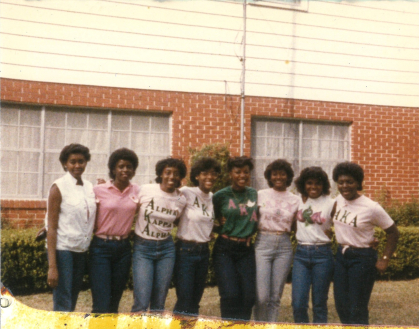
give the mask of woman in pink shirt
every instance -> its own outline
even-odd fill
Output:
[[[138,165],[138,157],[132,150],[121,148],[112,153],[108,162],[110,181],[94,187],[97,205],[97,213],[93,239],[90,248],[90,277],[93,302],[93,313],[117,313],[120,300],[128,279],[131,262],[131,245],[129,239],[132,225],[138,206],[138,200],[139,186],[130,182]]]
[[[369,324],[369,313],[368,306],[377,271],[383,273],[387,268],[391,257],[396,248],[399,234],[398,230],[394,222],[380,205],[360,193],[363,188],[364,172],[361,166],[352,162],[341,162],[333,169],[333,179],[336,183],[340,194],[336,199],[336,211],[333,217],[336,239],[339,245],[337,250],[334,277],[334,292],[336,309],[342,324]],[[387,238],[382,257],[378,259],[377,252],[371,247],[374,243],[374,229],[377,226],[384,230]]]

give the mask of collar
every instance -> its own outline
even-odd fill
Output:
[[[111,188],[115,189],[121,193],[124,193],[129,190],[132,186],[131,181],[129,184],[122,192],[115,186],[114,187],[113,180],[109,180],[108,182],[107,180],[105,184],[104,182],[105,187],[109,189],[110,188]]]
[[[76,179],[68,172],[66,172],[66,175],[64,177],[66,180],[75,185],[77,185],[77,179]],[[83,185],[78,185],[80,186],[84,186],[84,182],[82,178],[82,181]]]

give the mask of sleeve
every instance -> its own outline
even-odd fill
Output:
[[[262,204],[263,196],[263,192],[264,191],[261,190],[257,191],[257,205],[259,208]]]
[[[139,186],[138,189],[137,198],[138,196],[138,201],[139,205],[141,205],[143,201],[143,199],[142,201],[144,187],[143,186]]]
[[[326,213],[325,211],[324,215],[326,218],[327,219],[331,219],[331,214],[333,210],[336,201],[334,200],[336,199],[328,198],[327,202]]]
[[[377,202],[374,208],[374,214],[373,223],[377,226],[385,230],[386,229],[390,227],[395,223],[392,219],[384,209]]]
[[[222,216],[221,207],[221,203],[220,192],[219,194],[218,192],[214,194],[213,199],[213,204],[215,219],[220,219]]]
[[[213,232],[219,234],[220,234],[222,229],[221,221],[220,220],[222,216],[221,207],[221,200],[220,195],[217,191],[213,196],[212,200],[213,204],[214,214],[215,219],[214,221]]]
[[[100,186],[105,184],[101,184],[99,185],[93,186],[93,192],[95,195],[95,201],[98,205],[100,202],[102,198],[103,200],[103,194],[102,192],[103,188],[104,187]]]

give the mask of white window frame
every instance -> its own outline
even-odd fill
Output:
[[[319,158],[311,162],[327,162],[334,165],[343,161],[350,161],[351,153],[351,127],[350,123],[346,123],[331,121],[303,120],[282,118],[262,117],[253,117],[252,122],[251,141],[252,139],[251,150],[251,155],[255,162],[255,168],[259,160],[269,163],[279,158],[275,156],[257,156],[255,149],[256,145],[255,138],[266,137],[265,146],[266,147],[267,138],[272,136],[266,136],[257,135],[256,127],[256,123],[261,122],[266,124],[270,122],[290,123],[291,124],[298,125],[298,154],[296,158],[290,159],[284,158],[293,165],[294,173],[294,179],[298,177],[300,171],[306,166],[303,164],[309,162],[313,159],[309,157],[303,157],[303,133],[304,125],[318,125],[318,129],[323,125],[327,125],[335,127],[347,127],[348,131],[345,140],[336,139],[332,141],[336,142],[341,141],[346,145],[342,151],[344,154],[344,158],[323,159]],[[254,171],[252,179],[252,186],[259,188],[262,186],[268,189],[268,185],[263,177],[259,175],[258,177]],[[336,187],[332,179],[332,173],[327,171],[332,187],[332,193],[336,193]],[[319,164],[312,163],[311,165],[319,166]],[[295,190],[293,184],[290,189]],[[326,140],[317,139],[317,141],[324,141]],[[295,162],[298,168],[294,168]]]
[[[116,130],[112,126],[112,118],[120,114],[125,114],[130,116],[130,126],[128,131],[130,138],[134,131],[132,124],[132,116],[145,116],[149,121],[149,127],[148,129],[149,135],[164,133],[152,130],[152,117],[167,118],[168,122],[168,134],[169,143],[167,153],[149,145],[149,152],[140,154],[135,150],[140,160],[146,157],[157,159],[161,159],[171,155],[172,149],[172,117],[170,113],[160,113],[145,111],[114,110],[83,108],[75,108],[67,107],[58,109],[61,113],[63,111],[67,114],[74,111],[86,114],[101,112],[107,116],[107,126],[102,128],[107,131],[107,142],[106,152],[91,152],[92,156],[96,154],[106,155],[106,161],[113,150],[111,146],[112,132]],[[37,173],[38,177],[37,182],[38,186],[36,195],[32,194],[22,195],[24,194],[9,194],[4,190],[1,191],[1,198],[14,199],[42,199],[46,197],[48,187],[44,187],[45,178],[47,174],[62,176],[65,171],[55,172],[47,172],[45,168],[45,158],[47,153],[54,154],[58,152],[57,157],[57,163],[59,153],[61,149],[47,149],[45,141],[46,135],[46,111],[57,111],[58,107],[48,106],[35,106],[24,104],[2,103],[2,107],[9,108],[14,108],[17,110],[32,110],[40,112],[40,128],[40,140],[40,144],[39,148],[23,151],[32,151],[40,154]],[[155,178],[154,168],[149,168],[149,173],[137,172],[133,180],[142,178],[150,182]],[[108,179],[108,175],[107,171],[102,173],[93,170],[88,174]],[[20,151],[15,149],[6,148],[2,142],[1,147],[1,151]],[[123,147],[131,148],[131,138]],[[72,130],[66,124],[63,131]],[[4,172],[1,169],[1,174],[14,172],[10,170]],[[151,145],[152,141],[150,137],[148,143]],[[18,121],[17,127],[22,126]],[[88,130],[94,131],[96,129],[93,128]],[[66,144],[72,143],[66,140]],[[157,151],[152,154],[151,150]],[[18,168],[15,173],[19,174]],[[2,126],[8,126],[2,123]],[[13,123],[12,126],[17,126]],[[5,138],[5,136],[0,137]]]
[[[280,9],[285,9],[292,10],[308,12],[308,6],[309,0],[296,0],[292,2],[291,1],[271,0],[253,0],[247,4],[249,4],[249,5],[265,7],[268,7]]]

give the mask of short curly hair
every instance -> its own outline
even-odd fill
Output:
[[[90,152],[89,148],[83,145],[75,143],[73,143],[64,147],[61,151],[59,156],[59,160],[62,165],[63,169],[66,171],[65,164],[68,160],[71,154],[82,154],[87,162],[89,162],[91,158]]]
[[[294,172],[289,162],[283,159],[277,159],[268,165],[265,170],[264,175],[265,179],[266,179],[269,186],[269,187],[273,187],[271,180],[272,171],[280,170],[284,170],[286,173],[287,177],[287,181],[286,183],[287,187],[291,185],[294,176]]]
[[[246,166],[250,167],[249,168],[249,170],[253,170],[254,167],[252,158],[245,156],[238,156],[236,157],[230,157],[228,160],[227,164],[227,168],[228,172],[231,172],[232,169],[236,167],[237,168],[242,168]]]
[[[163,172],[166,167],[173,167],[178,169],[179,171],[180,176],[180,180],[184,179],[186,176],[187,170],[185,162],[181,159],[173,158],[170,157],[165,159],[159,160],[156,164],[155,168],[156,176],[157,176],[155,179],[156,183],[162,183],[162,179],[161,176]],[[180,181],[177,187],[181,185]]]
[[[119,160],[125,160],[131,163],[133,167],[134,171],[134,174],[138,166],[139,161],[137,156],[135,152],[129,149],[125,148],[121,148],[116,150],[110,155],[108,162],[109,176],[111,179],[115,179],[115,176],[113,172]]]
[[[358,186],[357,191],[361,191],[363,188],[362,184],[364,179],[364,171],[361,166],[353,162],[346,161],[341,163],[337,164],[333,170],[333,181],[337,183],[339,176],[344,175],[350,176],[353,177],[356,182],[358,182]]]
[[[208,171],[212,169],[217,173],[220,174],[221,172],[221,166],[219,162],[215,159],[210,157],[201,157],[194,163],[191,169],[190,174],[190,179],[194,186],[198,186],[199,184],[198,180],[195,178],[202,172]]]
[[[331,186],[329,180],[327,173],[320,167],[312,166],[313,167],[308,167],[304,169],[300,172],[300,176],[295,180],[295,184],[298,192],[304,196],[308,196],[308,195],[305,189],[305,185],[307,180],[312,179],[316,179],[321,182],[323,186],[322,191],[322,195],[329,195]]]

